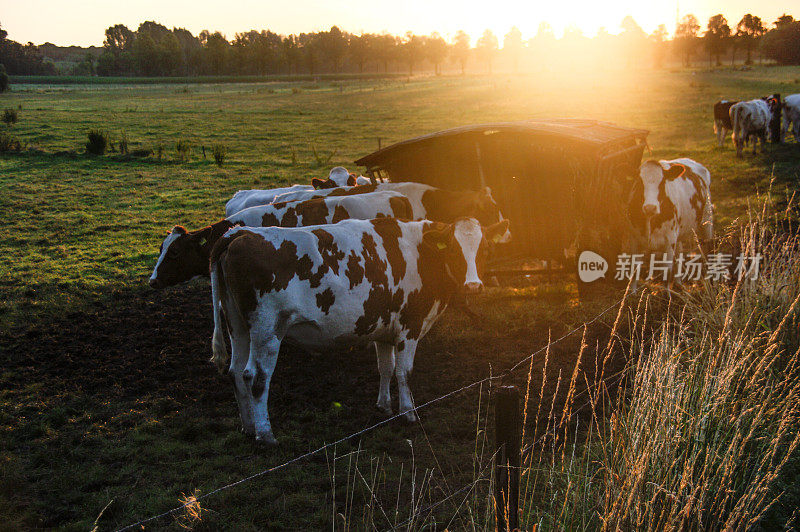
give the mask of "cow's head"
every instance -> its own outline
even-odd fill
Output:
[[[175,226],[167,235],[161,246],[159,257],[149,281],[149,285],[154,288],[159,289],[174,285],[188,280],[194,277],[208,274],[208,258],[202,247],[206,245],[209,231],[203,230],[190,233],[182,226]]]
[[[349,182],[351,175],[346,168],[340,166],[338,167],[334,167],[330,172],[327,180],[324,180],[316,178],[312,179],[312,186],[316,189],[325,189],[342,187],[349,185]]]
[[[475,193],[472,209],[470,215],[477,219],[481,224],[488,225],[505,220],[497,204],[493,198],[490,187],[485,187]],[[509,224],[506,224],[506,230],[494,243],[506,243],[511,241],[511,234],[508,228]]]
[[[509,220],[503,220],[487,227],[482,226],[476,218],[461,218],[450,224],[435,223],[423,232],[423,242],[433,248],[444,264],[445,269],[449,278],[466,293],[480,293],[483,289],[483,284],[480,277],[482,273],[488,251],[488,242],[498,242],[508,231]]]
[[[781,106],[779,102],[778,98],[774,96],[763,97],[762,99],[766,102],[771,113],[775,114]]]
[[[653,160],[649,160],[641,165],[639,174],[643,188],[643,197],[642,212],[648,219],[661,213],[660,212],[659,192],[662,187],[662,182],[674,179],[680,176],[685,172],[686,168],[679,164],[674,164],[667,168],[657,161]]]

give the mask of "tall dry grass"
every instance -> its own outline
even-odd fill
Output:
[[[768,195],[759,208],[722,238],[719,251],[763,256],[757,280],[737,279],[733,269],[730,281],[703,281],[673,293],[652,289],[628,301],[615,320],[608,344],[595,349],[583,342],[573,373],[548,382],[547,357],[538,387],[531,388],[532,374],[528,374],[524,416],[529,420],[522,442],[525,450],[521,492],[521,520],[526,530],[611,530],[752,529],[767,526],[785,526],[793,516],[778,486],[786,464],[799,461],[800,427],[800,243],[791,205],[778,211]],[[372,468],[365,474],[352,467],[347,473],[369,487],[359,519],[339,518],[339,524],[368,529],[493,529],[492,509],[491,448],[487,439],[485,404],[478,404],[473,482],[460,490],[450,487],[451,499],[439,505],[432,493],[441,472],[425,470],[422,483],[407,486],[415,503],[409,508],[380,508],[383,497],[367,479],[380,475]],[[621,355],[629,361],[623,370],[610,373],[603,367],[610,358]],[[590,364],[596,365],[594,373],[583,371]]]

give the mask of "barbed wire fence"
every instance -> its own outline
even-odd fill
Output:
[[[282,463],[265,469],[236,481],[219,487],[207,493],[197,496],[191,497],[184,503],[159,514],[151,516],[115,530],[121,532],[143,527],[146,524],[178,513],[197,504],[201,501],[219,493],[282,469],[315,455],[337,445],[375,430],[405,415],[406,411],[391,416],[355,432],[295,457]],[[570,330],[558,338],[549,342],[531,354],[523,358],[503,373],[489,376],[458,388],[414,407],[415,413],[432,405],[482,384],[506,378],[526,363],[554,345],[559,343],[584,328],[595,323],[614,308],[623,304],[630,293],[626,290],[622,297],[596,315],[590,321],[585,321]],[[433,505],[425,508],[424,512],[432,511],[436,507],[457,495],[473,488],[482,479],[478,479],[464,486]],[[405,522],[394,526],[393,530],[411,521],[411,518]]]

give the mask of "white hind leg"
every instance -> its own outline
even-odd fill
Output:
[[[395,360],[394,345],[389,343],[375,342],[375,346],[380,379],[379,391],[376,406],[378,410],[387,415],[392,415],[390,387],[392,376],[395,370]]]
[[[250,345],[249,334],[245,331],[240,331],[237,333],[232,333],[230,337],[232,348],[232,354],[228,373],[233,383],[234,391],[237,403],[239,407],[240,418],[242,423],[242,431],[246,434],[251,436],[255,434],[252,405],[247,392],[246,386],[242,378],[242,373],[249,359]]]
[[[262,443],[271,444],[277,443],[272,431],[268,410],[268,400],[270,383],[277,362],[281,341],[271,332],[267,333],[259,327],[253,327],[250,333],[250,354],[247,364],[242,373],[242,378],[250,401],[253,407],[253,422],[256,440]]]

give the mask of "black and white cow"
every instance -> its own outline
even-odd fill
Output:
[[[393,373],[398,383],[400,412],[410,421],[417,420],[408,383],[418,342],[429,330],[454,296],[483,289],[480,274],[488,243],[501,237],[508,229],[508,220],[484,228],[473,218],[460,219],[448,224],[427,221],[403,222],[389,217],[370,221],[347,220],[335,225],[293,229],[275,228],[232,228],[213,248],[210,266],[214,314],[213,361],[223,370],[228,358],[222,330],[229,331],[232,350],[228,371],[232,378],[244,430],[263,442],[275,443],[267,408],[270,383],[282,342],[288,338],[309,349],[322,350],[376,343],[380,382],[377,405],[382,412],[391,413],[390,384]]]
[[[783,115],[782,140],[784,140],[788,131],[792,129],[795,143],[800,143],[800,93],[787,96],[783,102]]]
[[[695,242],[706,243],[713,239],[712,205],[710,195],[710,174],[704,166],[692,159],[681,158],[673,160],[649,160],[641,165],[639,175],[631,195],[628,212],[634,231],[634,252],[641,253],[666,254],[666,259],[671,266],[668,277],[672,278],[675,254],[682,252],[684,247],[691,248]]]
[[[730,108],[738,102],[734,100],[720,100],[714,104],[713,110],[714,116],[714,131],[717,137],[719,147],[723,146],[727,134],[733,130],[730,114]]]
[[[730,114],[733,131],[733,140],[737,153],[737,157],[741,157],[745,143],[752,137],[754,141],[752,153],[756,153],[759,139],[763,151],[766,141],[770,136],[770,124],[772,120],[772,114],[778,104],[777,100],[773,98],[767,98],[735,103],[730,109]]]
[[[207,276],[209,256],[214,245],[224,233],[234,226],[248,226],[255,227],[270,226],[293,227],[324,224],[333,224],[346,219],[371,219],[383,216],[411,219],[412,211],[409,201],[402,194],[388,191],[349,196],[341,196],[326,198],[314,198],[302,202],[278,203],[246,208],[231,216],[199,230],[189,232],[181,226],[175,226],[162,243],[158,259],[148,283],[154,288],[162,288],[184,282],[198,276]]]
[[[413,182],[386,182],[355,187],[323,190],[290,192],[277,197],[275,201],[296,201],[321,196],[354,195],[377,191],[392,191],[401,193],[409,199],[412,207],[414,220],[426,219],[443,222],[450,222],[462,216],[473,216],[483,224],[487,225],[504,219],[489,187],[474,191],[453,191],[441,189],[429,185]],[[509,242],[512,234],[509,232],[503,237],[502,242]]]

